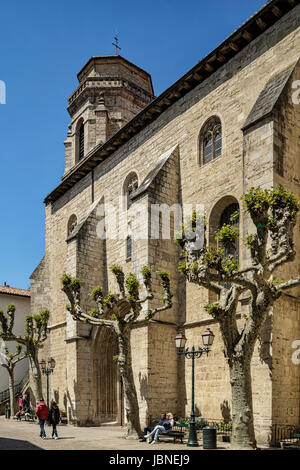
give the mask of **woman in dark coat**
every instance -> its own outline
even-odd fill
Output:
[[[51,424],[53,429],[52,430],[52,438],[58,439],[57,431],[56,427],[60,420],[60,412],[56,402],[52,401],[51,404],[51,406],[49,410],[49,415],[48,420],[50,425]]]

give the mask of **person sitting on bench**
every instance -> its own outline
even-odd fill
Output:
[[[157,440],[160,433],[166,433],[173,427],[174,423],[174,421],[172,413],[167,413],[166,417],[161,424],[156,425],[152,431],[147,435],[145,437],[146,439],[152,436],[154,436],[152,441],[151,444],[154,444]]]
[[[25,415],[25,413],[23,409],[20,409],[16,414],[15,416],[17,420],[21,421],[21,417]]]
[[[144,430],[143,436],[141,436],[140,441],[141,442],[145,442],[146,440],[146,435],[151,432],[153,431],[155,426],[151,426],[149,427],[145,427]],[[156,423],[159,425],[162,425],[163,421],[166,420],[166,413],[162,413],[160,420]]]

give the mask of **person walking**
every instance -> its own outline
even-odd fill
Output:
[[[49,416],[48,420],[50,425],[52,425],[52,438],[58,439],[58,436],[56,427],[60,420],[60,412],[59,407],[58,407],[56,402],[52,400],[49,412]]]
[[[39,420],[40,430],[40,437],[44,439],[46,438],[46,435],[44,427],[45,421],[48,419],[49,411],[48,407],[44,401],[44,400],[45,399],[41,398],[38,405],[37,405],[35,413]]]

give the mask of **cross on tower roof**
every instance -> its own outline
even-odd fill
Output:
[[[116,55],[118,55],[118,49],[122,50],[121,49],[118,44],[118,40],[119,42],[118,38],[117,33],[114,38],[115,39],[115,43],[112,43],[112,46],[113,44],[116,48]]]

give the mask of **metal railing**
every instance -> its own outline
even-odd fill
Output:
[[[23,377],[14,387],[14,394],[15,396],[21,393],[24,387],[29,380],[29,372],[27,371]],[[10,396],[9,392],[9,388],[1,392],[0,393],[0,404],[5,402],[9,400]]]
[[[209,426],[217,428],[217,434],[226,436],[230,436],[232,432],[232,422],[221,419],[198,417],[196,417],[196,431],[202,432],[203,427]],[[176,423],[184,423],[188,425],[189,421],[189,418],[175,417]],[[148,426],[153,425],[154,418],[150,415],[148,421]]]
[[[272,426],[272,430],[271,441],[270,445],[276,447],[280,447],[280,442],[284,441],[285,442],[292,442],[298,439],[293,437],[295,433],[299,434],[300,432],[300,425],[285,425],[273,424]]]

